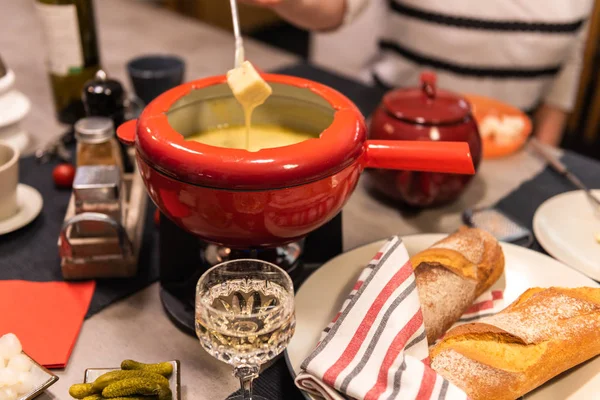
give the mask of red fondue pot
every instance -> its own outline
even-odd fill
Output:
[[[225,76],[212,77],[184,84],[164,93],[149,104],[138,119],[127,122],[117,129],[119,140],[135,146],[138,166],[150,196],[164,214],[181,227],[207,241],[239,248],[272,247],[298,240],[327,222],[339,212],[355,188],[363,168],[384,168],[473,174],[474,169],[467,143],[366,140],[366,129],[363,117],[355,105],[343,95],[329,87],[307,80],[283,75],[263,74],[273,89],[273,94],[253,115],[253,124],[275,124],[314,134],[315,138],[284,147],[265,149],[256,152],[212,146],[192,141],[185,141],[185,137],[223,124],[243,125],[243,115],[226,82]]]

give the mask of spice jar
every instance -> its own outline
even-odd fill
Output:
[[[117,165],[122,172],[123,169],[123,162],[120,149],[117,141],[115,137],[115,129],[112,119],[105,117],[89,117],[79,120],[74,126],[77,143],[77,166],[102,165]]]

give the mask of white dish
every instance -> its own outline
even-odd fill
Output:
[[[331,260],[310,276],[296,293],[296,331],[286,351],[286,360],[293,376],[297,375],[301,363],[315,347],[322,330],[332,319],[339,310],[363,268],[379,250],[384,240],[366,245],[345,253]],[[600,287],[598,284],[578,272],[543,254],[514,245],[502,243],[506,261],[505,274],[494,287],[504,287],[504,294],[506,305],[513,301],[528,288],[537,286],[542,287],[554,286],[573,287],[587,286]],[[589,399],[596,398],[600,390],[600,356],[568,371],[523,397],[528,400],[546,400]],[[429,247],[446,235],[440,234],[408,235],[402,238],[410,255]],[[305,398],[313,400],[311,396],[305,394]]]
[[[172,398],[175,400],[181,400],[180,364],[181,363],[177,360],[169,362],[173,365],[173,372],[169,378],[169,382],[172,393]],[[85,370],[84,383],[89,383],[94,382],[97,378],[105,373],[117,370],[120,368],[89,368]]]
[[[20,396],[17,400],[31,400],[35,398],[56,382],[59,378],[48,370],[39,364],[25,353],[24,353],[32,362],[32,368],[29,372],[33,375],[34,389],[28,393]]]
[[[7,218],[0,221],[0,235],[6,234],[12,232],[25,226],[34,220],[39,214],[42,209],[43,201],[41,194],[33,187],[23,184],[19,184],[17,188],[17,201],[18,209],[17,213]]]
[[[22,93],[16,90],[12,90],[8,92],[0,95],[0,127],[8,126],[19,122],[26,116],[30,109],[31,104],[28,98]]]
[[[4,127],[0,127],[0,141],[5,142],[14,147],[18,149],[22,156],[25,151],[26,151],[31,141],[28,132],[21,127],[20,123],[16,123]]]
[[[550,255],[596,280],[600,280],[600,244],[596,240],[596,235],[600,234],[600,209],[589,201],[582,190],[563,193],[547,200],[536,210],[533,220],[533,227],[536,238],[540,244]],[[596,196],[600,197],[600,190],[592,191]]]

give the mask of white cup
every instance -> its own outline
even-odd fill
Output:
[[[6,219],[16,214],[18,210],[17,199],[17,191],[19,170],[18,169],[19,152],[15,147],[4,142],[0,142],[0,220]]]

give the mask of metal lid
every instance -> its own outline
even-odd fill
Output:
[[[94,144],[106,142],[114,136],[115,130],[112,119],[107,117],[88,117],[81,119],[74,125],[76,140],[86,143]]]

